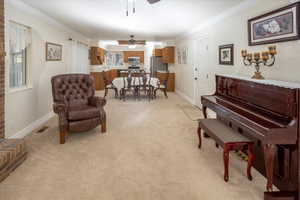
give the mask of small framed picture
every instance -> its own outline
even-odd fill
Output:
[[[188,48],[186,47],[187,48],[183,48],[182,55],[182,64],[187,64],[187,59],[188,61],[187,57],[188,59]]]
[[[222,65],[234,65],[234,44],[227,44],[229,45],[225,45],[219,46],[219,64]]]
[[[300,16],[299,9],[300,3],[298,2],[262,15],[248,20],[248,38],[249,46],[259,45],[266,44],[289,41],[294,40],[299,40],[300,38],[299,31],[300,33]]]
[[[46,61],[61,61],[62,59],[62,45],[48,42],[46,42]]]
[[[181,49],[179,48],[177,48],[177,60],[178,64],[182,64],[182,63],[181,60],[182,62],[182,58]]]

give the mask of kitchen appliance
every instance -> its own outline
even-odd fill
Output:
[[[150,59],[150,68],[151,76],[155,76],[155,73],[158,71],[164,71],[164,72],[168,71],[168,64],[164,64],[162,61],[162,57],[160,57],[152,56]]]
[[[140,69],[140,57],[128,57],[128,69]]]

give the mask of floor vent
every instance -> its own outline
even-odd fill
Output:
[[[48,129],[50,127],[46,126],[44,126],[40,128],[37,132],[38,133],[42,133]]]

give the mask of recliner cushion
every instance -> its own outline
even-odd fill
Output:
[[[69,110],[68,115],[68,119],[72,121],[81,120],[89,119],[94,118],[100,117],[100,112],[99,108],[91,106],[85,105],[80,105],[82,106],[70,107]]]

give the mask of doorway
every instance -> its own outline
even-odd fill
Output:
[[[208,47],[209,49],[208,43],[208,39],[207,37],[203,37],[203,38],[195,40],[194,45],[194,101],[196,106],[200,108],[202,107],[201,102],[201,96],[209,94],[209,71],[208,66],[209,68],[208,57]]]

